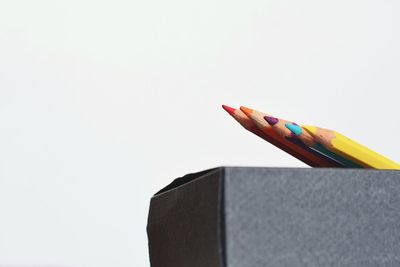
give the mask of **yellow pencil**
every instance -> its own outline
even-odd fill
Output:
[[[325,129],[313,126],[301,126],[309,133],[314,137],[315,141],[319,143],[327,149],[341,156],[359,164],[367,168],[384,169],[400,169],[400,164],[397,163],[358,143],[335,131]]]

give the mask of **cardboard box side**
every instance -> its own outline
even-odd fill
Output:
[[[204,174],[199,176],[197,175],[190,177],[186,182],[173,187],[156,195],[151,199],[147,229],[149,244],[150,263],[152,267],[223,267],[223,260],[220,245],[220,215],[221,211],[220,204],[221,168],[216,171],[208,171]]]
[[[341,266],[369,267],[380,266],[400,266],[400,211],[400,171],[314,169],[250,168],[227,168],[225,178],[225,204],[227,267],[250,266],[316,266],[320,267]]]

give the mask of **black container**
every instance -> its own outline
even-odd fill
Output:
[[[177,179],[154,196],[151,200],[147,229],[148,233],[151,267],[276,267],[313,266],[317,267],[334,266],[357,267],[400,266],[400,171],[386,171],[355,169],[283,168],[251,168],[221,167],[182,177]]]

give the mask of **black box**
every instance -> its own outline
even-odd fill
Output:
[[[147,230],[148,234],[150,259],[152,267],[283,267],[306,266],[319,267],[332,266],[355,267],[400,266],[400,171],[385,171],[357,169],[291,168],[251,168],[221,167],[182,177],[175,180],[151,199]]]

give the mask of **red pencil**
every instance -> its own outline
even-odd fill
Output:
[[[275,146],[286,152],[310,166],[315,167],[338,167],[330,161],[324,160],[319,158],[314,155],[310,155],[310,153],[305,153],[297,148],[293,144],[282,138],[272,131],[261,129],[256,125],[252,119],[241,110],[236,109],[225,105],[221,106],[237,121],[246,129],[251,132],[262,138]],[[251,115],[252,109],[248,109],[244,111],[246,111]]]

